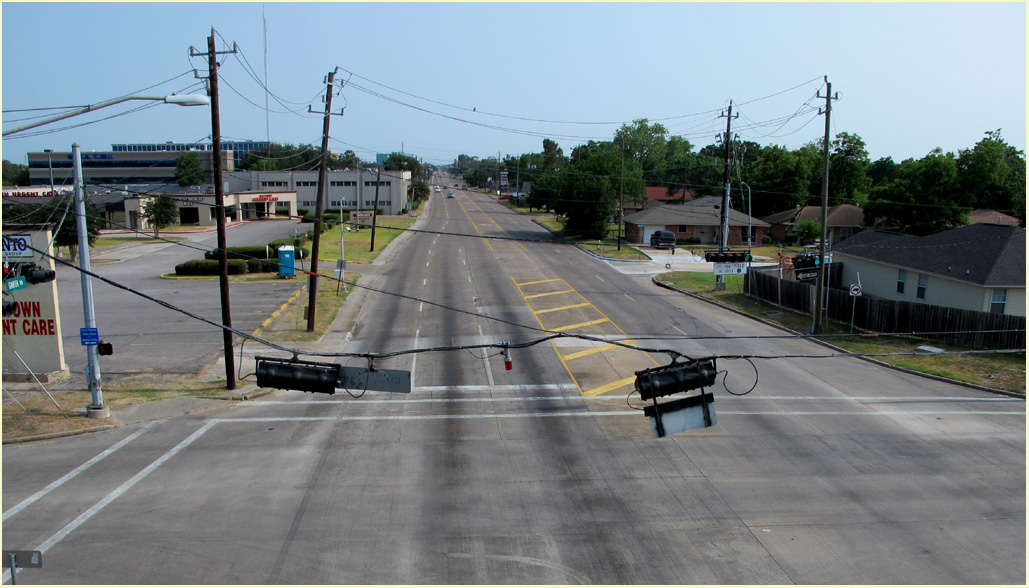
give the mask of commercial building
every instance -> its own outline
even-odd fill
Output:
[[[378,207],[385,214],[398,214],[409,208],[408,195],[412,175],[410,171],[383,171],[380,176],[376,171],[366,170],[350,171],[327,171],[328,182],[324,209],[335,211],[369,210],[375,207],[378,197]],[[272,191],[276,190],[295,193],[298,207],[314,213],[317,203],[319,171],[294,172],[282,171],[245,171],[227,174],[225,178],[232,192]]]
[[[113,189],[125,185],[167,186],[178,189],[175,177],[175,164],[181,152],[166,150],[149,151],[123,151],[81,152],[82,173],[85,183]],[[30,186],[51,185],[51,173],[55,185],[71,185],[73,176],[72,152],[28,152],[28,162]],[[210,184],[213,171],[213,151],[198,151],[199,158]],[[224,173],[230,173],[235,169],[233,151],[222,151],[222,168]]]
[[[179,153],[186,151],[205,151],[209,152],[213,150],[213,143],[183,143],[168,142],[160,143],[112,144],[112,152],[136,152],[165,151]],[[274,145],[279,145],[275,142],[246,140],[242,141],[224,141],[220,143],[222,151],[232,151],[235,166],[241,166],[246,155],[251,151],[263,151]]]
[[[280,210],[292,217],[297,217],[296,193],[287,191],[225,192],[223,199],[226,209],[226,222],[236,222],[266,219],[274,215],[276,210]],[[188,193],[170,194],[177,204],[179,211],[179,225],[216,226],[215,194],[212,192],[203,194]],[[155,195],[130,196],[123,200],[123,210],[121,214],[114,213],[114,221],[117,225],[140,231],[153,230],[141,213],[148,200],[158,197]]]

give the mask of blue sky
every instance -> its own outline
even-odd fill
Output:
[[[40,3],[2,3],[2,96],[4,129],[28,123],[25,118],[58,112],[17,110],[89,105],[123,95],[160,95],[197,88],[191,69],[206,71],[206,58],[189,58],[190,45],[205,52],[212,26],[217,31],[219,50],[236,42],[242,53],[224,58],[221,74],[221,124],[223,139],[268,139],[281,142],[320,144],[322,116],[307,113],[307,106],[322,112],[323,78],[338,65],[345,86],[332,105],[346,114],[332,119],[330,147],[373,159],[374,153],[404,150],[435,164],[450,163],[460,153],[482,157],[540,151],[543,137],[556,138],[566,151],[590,138],[609,141],[619,123],[645,117],[702,147],[726,126],[719,114],[732,101],[741,117],[732,123],[743,139],[793,148],[822,136],[825,118],[817,115],[825,75],[841,99],[833,104],[832,133],[847,132],[863,137],[871,157],[919,158],[938,146],[948,152],[971,147],[987,132],[1002,127],[1004,139],[1024,151],[1026,128],[1026,9],[1024,3],[710,3]],[[108,151],[112,143],[206,141],[211,132],[210,109],[160,105],[101,121],[142,104],[116,106],[3,139],[3,158],[25,164],[25,153],[47,148],[66,152],[75,141],[85,150]],[[267,22],[268,87],[283,103],[271,100],[266,114],[264,91],[246,69],[264,78],[265,56],[262,8]]]

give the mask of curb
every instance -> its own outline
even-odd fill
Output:
[[[120,428],[115,425],[100,425],[72,431],[66,431],[20,437],[9,439],[5,439],[1,442],[4,445],[27,442],[53,439],[107,430]]]
[[[812,336],[797,332],[778,324],[743,312],[737,309],[677,288],[652,276],[651,281],[656,285],[685,295],[697,300],[711,304],[791,334],[801,336],[812,342],[816,343],[832,350],[844,353],[849,353],[848,351],[818,339]],[[1025,395],[1009,391],[996,389],[976,384],[954,380],[946,377],[928,374],[889,364],[873,358],[861,356],[854,356],[855,358],[897,371],[908,374],[947,383],[1014,398],[1026,399]]]

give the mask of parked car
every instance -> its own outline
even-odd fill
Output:
[[[653,247],[669,247],[674,248],[676,241],[676,236],[672,231],[660,230],[652,234],[650,241],[650,245]]]

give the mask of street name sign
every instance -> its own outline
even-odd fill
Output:
[[[747,263],[713,263],[714,271],[714,275],[726,275],[743,274],[747,273]]]
[[[28,287],[25,277],[19,275],[19,277],[6,280],[5,285],[8,291],[11,292]]]

